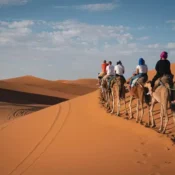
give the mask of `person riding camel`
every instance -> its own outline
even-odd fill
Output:
[[[108,65],[108,63],[106,61],[105,59],[101,65],[101,73],[98,74],[98,85],[100,85],[101,81],[101,79],[105,76],[107,72],[106,73],[106,68]]]
[[[115,69],[116,77],[120,76],[124,81],[125,84],[126,80],[124,76],[125,70],[125,69],[121,61],[118,61],[116,64]]]
[[[136,68],[136,74],[135,72],[136,75],[132,77],[130,81],[130,85],[129,88],[133,87],[132,86],[132,83],[134,79],[144,77],[147,81],[148,77],[147,72],[148,72],[148,68],[146,64],[145,65],[145,60],[142,58],[140,58],[138,64]]]
[[[170,66],[171,68],[170,62],[171,61],[167,60],[168,56],[168,53],[165,51],[163,51],[160,55],[160,59],[156,64],[155,68],[156,72],[156,74],[152,80],[151,83],[152,90],[153,89],[155,84],[156,80],[164,76],[165,75],[169,76],[172,81],[174,76],[175,75],[172,75],[171,70]]]
[[[107,68],[106,66],[106,70],[107,74],[102,78],[102,84],[104,80],[105,81],[108,79],[110,79],[114,77],[115,75],[115,73],[114,66],[113,66],[111,61],[109,61]],[[110,83],[110,80],[109,81]],[[109,84],[108,83],[108,85],[109,85]]]

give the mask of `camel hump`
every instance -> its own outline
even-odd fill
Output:
[[[148,78],[145,76],[146,77],[141,77],[136,81],[139,83],[143,85],[147,82]]]
[[[124,85],[126,81],[124,77],[122,76],[118,76],[117,75],[116,80],[119,84]]]
[[[171,80],[170,76],[166,75],[164,75],[164,76],[160,78],[160,80],[163,84],[167,84],[168,83],[169,84]]]

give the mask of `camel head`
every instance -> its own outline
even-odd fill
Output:
[[[151,87],[151,81],[147,81],[144,85],[144,87],[150,89]]]
[[[152,92],[151,81],[147,81],[144,85],[145,88],[148,88],[149,93],[152,94]]]

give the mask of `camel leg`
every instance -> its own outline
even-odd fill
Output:
[[[168,104],[166,105],[164,105],[163,108],[165,119],[165,124],[164,128],[162,132],[164,134],[166,131],[167,125],[169,120],[167,112],[167,108]]]
[[[144,114],[143,102],[140,103],[141,107],[141,113],[140,124],[144,123],[142,122]]]
[[[154,128],[156,126],[155,121],[153,115],[153,109],[156,101],[153,97],[151,104],[150,111],[150,115],[152,122],[152,126],[150,127]]]
[[[175,125],[175,112],[173,112],[173,119]]]
[[[126,100],[127,99],[123,98],[125,110],[125,114],[127,117],[128,114],[126,106]]]
[[[101,103],[104,103],[104,92],[102,86],[100,89],[100,99]]]
[[[103,101],[106,102],[107,97],[106,96],[106,92],[104,88],[102,88]]]
[[[105,101],[106,103],[108,99],[108,95],[106,89],[104,89],[104,93]]]
[[[109,100],[108,96],[109,96],[107,91],[105,89],[105,95],[106,99],[105,102],[107,110],[108,110],[108,98]]]
[[[105,88],[101,87],[101,95],[103,103],[105,100],[105,94],[104,89]]]
[[[110,94],[111,93],[107,92],[107,109],[109,113],[110,107]]]
[[[150,115],[150,107],[147,103],[148,113],[148,126],[152,125],[151,124]]]
[[[120,98],[118,94],[117,101],[117,116],[120,116]]]
[[[164,113],[163,109],[163,105],[161,104],[160,118],[161,122],[160,120],[160,126],[159,131],[160,133],[163,129],[163,117],[164,117],[163,113]]]
[[[139,114],[139,99],[137,99],[136,112],[136,122],[138,122]]]
[[[133,118],[132,111],[132,106],[133,96],[131,96],[130,99],[129,106],[130,114],[130,118],[128,119],[132,119]]]
[[[111,89],[112,101],[112,109],[111,114],[115,113],[114,112],[115,101],[114,97],[113,88]]]

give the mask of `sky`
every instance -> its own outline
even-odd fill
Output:
[[[52,80],[65,79],[96,78],[101,69],[101,64],[103,60],[112,61],[114,66],[118,60],[121,60],[126,70],[125,76],[129,77],[135,69],[140,57],[144,58],[148,66],[149,70],[154,69],[156,63],[159,59],[160,52],[166,50],[169,54],[169,58],[170,62],[175,62],[175,0],[81,0],[0,0],[0,79],[4,79],[9,78],[27,75],[32,75],[38,77]]]

